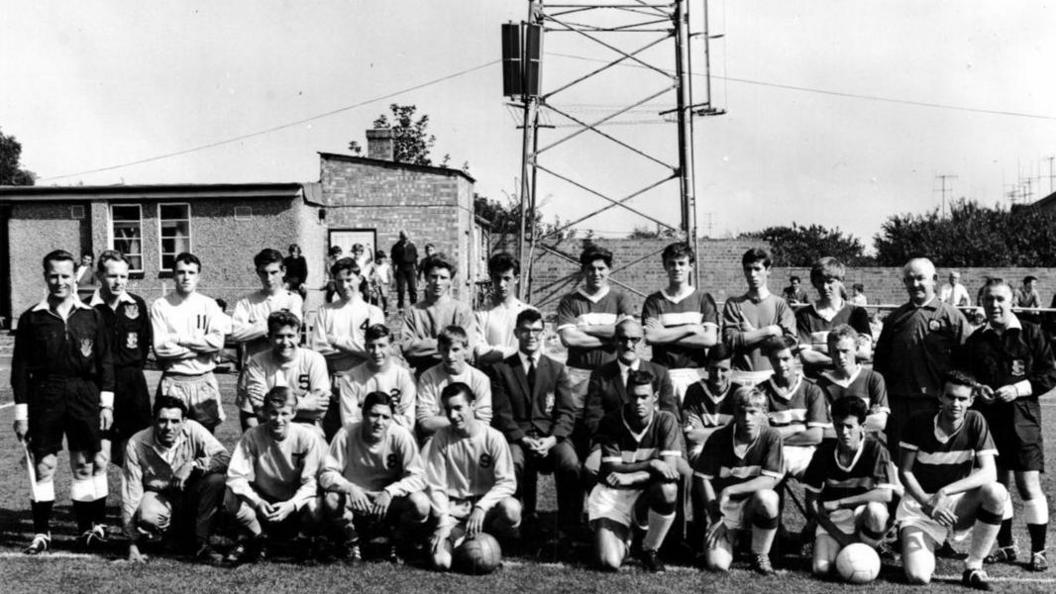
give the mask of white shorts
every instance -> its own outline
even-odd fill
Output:
[[[907,495],[902,498],[896,512],[896,521],[900,530],[907,527],[917,527],[926,533],[936,544],[940,545],[948,539],[958,542],[965,540],[971,533],[971,524],[963,528],[957,527],[947,528],[925,514],[920,503],[911,496]],[[949,496],[951,508],[955,508],[966,493],[964,492]]]
[[[750,528],[746,514],[746,508],[750,498],[748,495],[738,500],[730,499],[720,510],[722,514],[723,522],[728,530],[741,530]]]
[[[784,469],[784,473],[795,478],[801,477],[806,470],[811,460],[816,449],[815,446],[783,446]]]
[[[631,527],[634,523],[634,508],[637,501],[645,489],[615,489],[606,485],[598,484],[592,490],[587,500],[588,518],[591,522],[602,519],[608,519],[627,527]]]
[[[840,530],[846,534],[855,534],[857,530],[857,520],[866,509],[866,505],[862,504],[853,509],[842,508],[828,514],[829,520]],[[819,523],[815,532],[815,536],[829,535],[828,531],[823,527]]]
[[[671,380],[675,396],[676,396],[679,406],[681,406],[688,387],[698,382],[707,377],[707,373],[705,368],[676,368],[674,369],[669,369],[669,376]]]

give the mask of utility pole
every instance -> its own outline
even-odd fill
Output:
[[[1049,193],[1052,194],[1056,189],[1056,167],[1053,166],[1056,165],[1056,156],[1049,156],[1044,159],[1049,162]]]
[[[939,174],[935,176],[940,180],[941,184],[940,188],[941,196],[940,217],[945,217],[947,188],[947,180],[955,179],[959,176],[946,174]],[[949,189],[952,196],[953,189],[951,183]]]

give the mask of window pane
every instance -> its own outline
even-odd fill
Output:
[[[141,209],[140,205],[129,205],[111,205],[113,248],[123,254],[128,262],[130,270],[137,271],[142,271],[142,240]]]
[[[163,220],[181,219],[185,220],[189,218],[188,205],[160,205],[160,218]]]
[[[114,205],[112,208],[112,217],[114,221],[134,221],[138,223],[141,217],[140,214],[140,208],[135,205]]]

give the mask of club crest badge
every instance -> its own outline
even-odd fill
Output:
[[[126,317],[131,320],[134,320],[138,318],[140,314],[138,304],[134,303],[130,303],[125,305],[124,309]]]
[[[1016,376],[1024,376],[1026,373],[1026,366],[1024,360],[1020,359],[1015,359],[1011,361],[1011,375]]]
[[[139,345],[138,344],[138,332],[132,332],[126,333],[126,338],[125,347],[128,349],[137,349]]]
[[[92,354],[94,345],[94,340],[91,338],[82,338],[80,341],[80,349],[82,356],[86,358],[90,358]]]
[[[545,413],[549,415],[551,414],[555,404],[555,394],[552,392],[547,392],[545,399]]]
[[[928,324],[928,327],[930,331],[938,331],[941,327],[941,323],[937,320],[930,320]]]

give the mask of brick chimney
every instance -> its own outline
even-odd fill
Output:
[[[367,147],[367,157],[373,159],[392,161],[394,160],[394,142],[393,133],[390,128],[375,128],[366,131]]]

